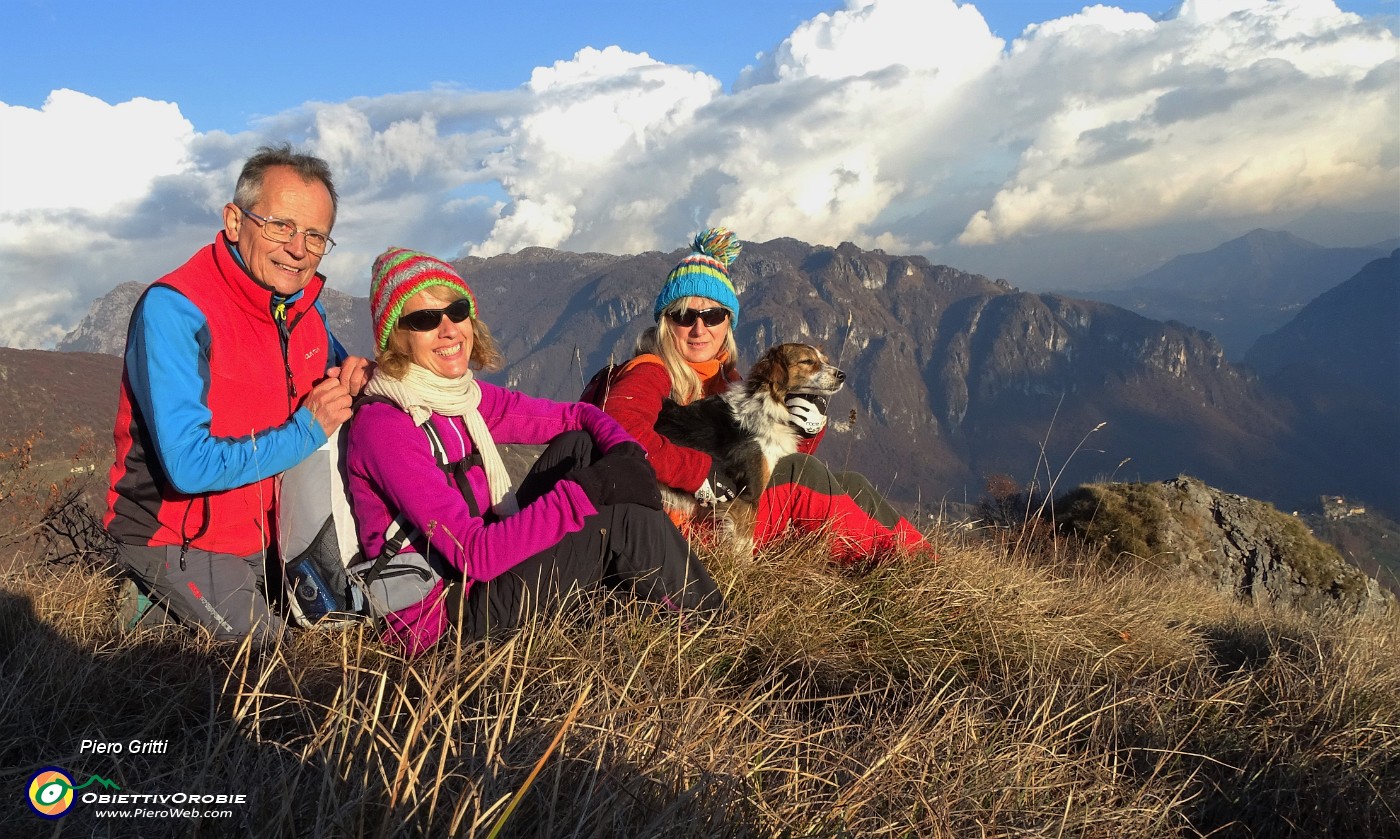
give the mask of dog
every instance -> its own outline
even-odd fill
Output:
[[[758,499],[780,458],[796,453],[800,437],[791,423],[786,401],[790,395],[802,394],[825,410],[827,400],[844,386],[846,374],[831,364],[819,348],[801,343],[785,343],[769,349],[743,380],[724,393],[683,405],[666,398],[654,429],[677,444],[710,454],[722,471],[737,482],[738,497],[716,509],[743,539],[752,539]],[[693,515],[699,505],[694,496],[661,486],[665,506]]]

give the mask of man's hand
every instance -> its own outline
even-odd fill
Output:
[[[315,384],[303,403],[312,413],[313,417],[322,428],[327,438],[344,423],[349,420],[352,414],[352,397],[349,390],[339,377],[329,376]]]
[[[328,368],[326,375],[331,378],[338,379],[347,390],[351,397],[359,396],[372,374],[375,366],[373,362],[363,357],[350,356],[346,358],[340,366]]]

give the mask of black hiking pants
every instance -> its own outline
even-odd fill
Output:
[[[496,631],[518,627],[534,612],[559,606],[573,593],[604,588],[684,615],[707,615],[723,608],[722,594],[687,542],[664,512],[633,504],[607,505],[585,520],[584,529],[567,535],[552,547],[530,557],[489,582],[473,581],[463,594],[463,582],[453,582],[447,590],[447,613],[465,641],[480,639]],[[523,480],[516,495],[522,507],[537,499],[573,469],[591,464],[600,456],[589,434],[569,431],[554,438]]]

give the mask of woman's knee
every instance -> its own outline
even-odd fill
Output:
[[[863,474],[852,472],[842,472],[835,476],[843,487],[847,496],[851,498],[860,508],[883,525],[890,528],[894,528],[901,517],[884,496]]]
[[[580,430],[562,432],[551,439],[547,445],[547,449],[577,454],[583,460],[589,460],[596,446],[592,437],[588,432]]]
[[[841,472],[835,474],[836,479],[846,490],[848,495],[854,498],[863,494],[879,498],[879,494],[871,483],[863,474],[856,472]]]
[[[769,488],[786,484],[793,484],[829,494],[843,491],[836,477],[825,464],[813,456],[799,452],[781,458],[775,465],[768,483]]]
[[[550,440],[545,449],[532,465],[518,487],[516,493],[519,502],[523,507],[534,501],[553,488],[555,484],[573,469],[591,464],[595,458],[595,445],[591,436],[586,431],[567,431],[559,434]]]

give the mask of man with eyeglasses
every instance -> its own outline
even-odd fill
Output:
[[[119,555],[129,574],[118,618],[129,626],[168,617],[185,624],[205,627],[218,639],[279,636],[285,625],[268,603],[266,563],[273,544],[275,477],[313,452],[351,415],[351,400],[368,380],[367,360],[349,356],[330,331],[318,297],[325,281],[316,268],[330,249],[338,200],[327,163],[285,145],[261,148],[245,162],[215,241],[147,289],[134,309],[129,328],[115,433],[116,459],[111,471],[105,526],[119,544]]]

